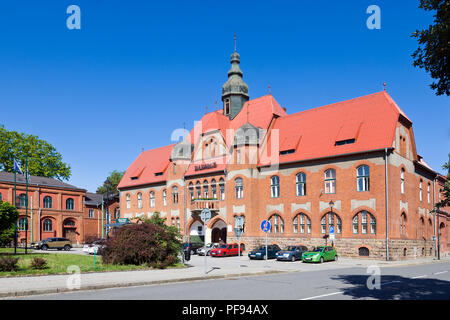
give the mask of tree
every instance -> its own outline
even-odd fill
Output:
[[[71,170],[70,166],[62,161],[62,157],[51,144],[33,135],[6,130],[3,125],[0,125],[0,170],[7,172],[13,172],[13,159],[15,158],[21,164],[23,172],[24,170],[26,156],[28,156],[28,170],[31,175],[54,178],[61,180],[68,180],[71,175]]]
[[[98,187],[96,193],[106,195],[107,192],[112,193],[116,193],[118,192],[117,187],[121,180],[125,172],[123,171],[113,170],[103,184],[102,186]]]
[[[436,204],[436,208],[438,209],[450,206],[450,161],[443,165],[443,169],[448,171],[447,178],[444,187],[441,191],[442,191],[442,196],[441,201]],[[450,155],[449,153],[449,157],[450,159]]]
[[[431,77],[439,81],[431,83],[430,87],[436,91],[436,95],[450,95],[450,41],[450,1],[446,0],[420,0],[420,6],[418,7],[427,11],[436,10],[434,25],[429,25],[428,29],[420,30],[416,30],[411,36],[417,38],[419,43],[418,49],[414,52],[412,56],[414,60],[413,66],[423,68],[430,73]]]
[[[2,245],[8,244],[13,240],[14,234],[14,225],[17,221],[19,214],[18,210],[12,205],[6,202],[0,200],[0,241]]]

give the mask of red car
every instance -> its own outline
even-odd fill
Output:
[[[232,244],[224,244],[219,246],[219,248],[214,248],[216,249],[211,250],[210,254],[212,257],[237,256],[239,253],[239,246],[236,242]],[[242,254],[242,249],[241,251],[241,256]]]

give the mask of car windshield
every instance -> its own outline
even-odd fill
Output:
[[[224,248],[222,249],[227,248],[228,245],[224,244],[225,245],[221,245],[220,248]]]
[[[316,248],[315,248],[311,251],[314,252],[322,252],[323,251],[323,247],[318,247]]]
[[[266,250],[266,247],[264,246],[262,246],[256,249],[257,250]]]

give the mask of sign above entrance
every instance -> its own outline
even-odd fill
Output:
[[[207,208],[206,208],[201,211],[201,220],[205,223],[209,222],[211,218],[211,211]]]
[[[217,166],[216,162],[213,162],[213,163],[197,165],[195,165],[195,171],[199,171],[209,169],[216,168]]]

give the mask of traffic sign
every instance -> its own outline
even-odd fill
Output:
[[[270,221],[266,220],[263,220],[261,224],[261,230],[266,233],[270,230],[271,226]]]
[[[329,231],[330,235],[335,233],[335,231],[334,226],[329,226]]]
[[[209,221],[211,218],[211,211],[207,208],[206,208],[201,211],[201,220],[205,223],[209,222]]]

